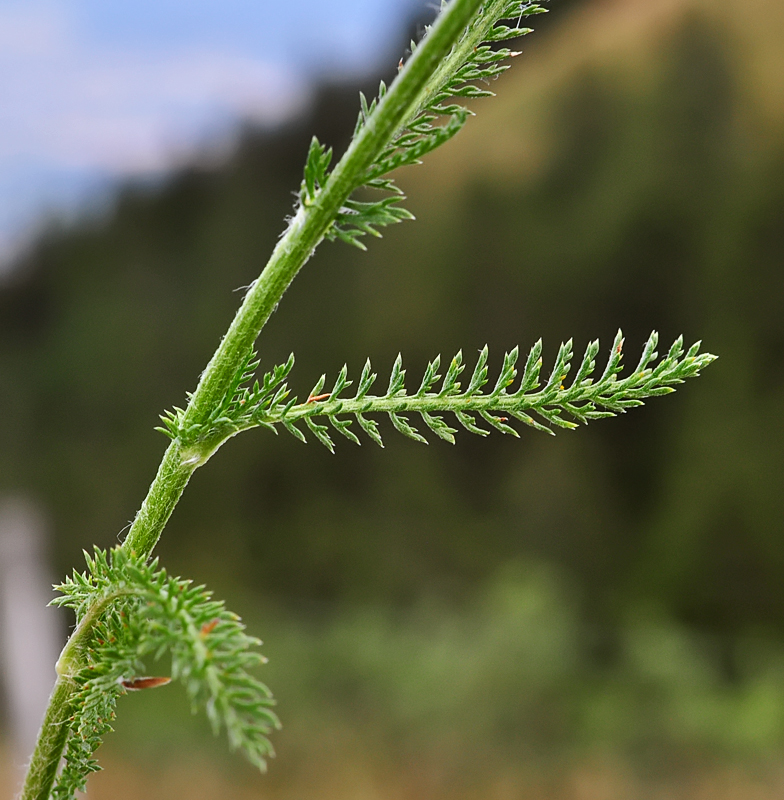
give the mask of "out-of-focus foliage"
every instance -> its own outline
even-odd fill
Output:
[[[366,253],[326,244],[292,287],[259,344],[264,371],[297,351],[295,392],[303,396],[323,370],[360,372],[366,356],[389,364],[400,350],[420,373],[432,353],[507,348],[518,341],[610,338],[620,325],[634,348],[656,327],[664,338],[700,339],[722,358],[700,381],[634,415],[549,439],[524,430],[522,444],[503,437],[465,437],[455,449],[438,440],[425,449],[400,437],[387,437],[387,449],[342,447],[336,455],[261,431],[230,443],[195,477],[167,531],[160,553],[170,569],[226,586],[231,580],[288,608],[386,606],[411,614],[425,595],[446,604],[467,603],[507,562],[521,557],[550,565],[572,597],[566,621],[553,610],[551,665],[539,708],[562,708],[566,738],[637,730],[645,708],[672,743],[691,729],[693,742],[742,749],[764,730],[766,747],[784,743],[780,721],[759,722],[782,692],[778,655],[758,673],[748,667],[748,636],[784,636],[784,492],[784,313],[784,121],[776,111],[783,73],[773,55],[750,57],[746,30],[781,29],[778,0],[762,0],[736,21],[718,1],[624,3],[581,9],[529,46],[525,67],[493,87],[500,96],[431,162],[398,178],[420,223],[392,228]],[[58,527],[57,558],[64,572],[92,542],[109,546],[137,508],[165,443],[153,430],[161,410],[176,404],[195,379],[238,303],[234,290],[254,279],[279,234],[313,132],[339,151],[352,130],[356,89],[324,88],[310,118],[278,134],[248,131],[225,166],[187,169],[159,188],[126,187],[110,215],[46,237],[0,296],[0,486],[32,492],[46,505]],[[478,728],[519,729],[529,712],[511,703],[529,666],[523,656],[483,671],[503,697],[477,702]],[[408,647],[453,660],[477,625],[475,658],[496,634],[513,648],[514,615],[490,623],[476,610],[454,623],[441,656],[432,637],[411,633]],[[387,693],[449,683],[435,667],[421,686],[402,663],[377,679]],[[435,689],[419,705],[388,701],[427,724],[441,725]],[[343,623],[358,640],[377,629],[348,613],[325,625],[324,647]],[[592,669],[614,676],[591,695]],[[633,625],[640,608],[663,623]],[[599,632],[596,637],[556,633],[565,627]],[[684,632],[699,629],[708,637],[705,649]],[[415,723],[394,711],[391,726]]]
[[[722,643],[715,637],[693,632],[643,608],[631,609],[607,642],[608,631],[583,623],[575,595],[553,569],[520,561],[508,563],[460,606],[451,608],[431,595],[403,611],[373,607],[347,608],[339,617],[312,609],[309,618],[271,605],[253,622],[265,628],[271,661],[265,669],[287,714],[283,732],[275,736],[282,753],[306,757],[322,748],[310,735],[326,728],[353,727],[372,739],[375,750],[389,749],[402,764],[418,753],[429,758],[440,752],[450,759],[450,769],[473,771],[471,761],[504,757],[546,758],[552,752],[580,755],[595,749],[613,753],[620,759],[648,758],[677,760],[679,751],[702,757],[713,755],[752,757],[761,762],[777,754],[784,732],[784,646],[755,635],[740,637],[732,648],[738,659],[738,679],[728,684],[722,661],[715,656]],[[160,737],[176,752],[182,737],[189,748],[209,745],[207,726],[200,737],[176,711],[183,702],[168,688],[152,697],[124,700],[118,740],[155,762]],[[165,716],[164,731],[153,742],[143,743],[155,717]]]

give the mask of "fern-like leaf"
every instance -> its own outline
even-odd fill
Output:
[[[466,99],[493,96],[486,84],[509,68],[509,59],[519,54],[496,44],[531,33],[531,28],[521,27],[522,19],[546,11],[540,4],[526,0],[487,0],[432,79],[418,106],[400,128],[391,141],[353,188],[384,192],[382,199],[359,201],[351,198],[345,202],[326,234],[327,239],[338,239],[362,249],[366,249],[361,239],[364,235],[380,236],[378,228],[412,218],[412,214],[398,204],[404,198],[402,192],[387,175],[400,167],[420,163],[421,158],[457,134],[472,113],[462,104]],[[328,179],[333,152],[314,137],[311,142],[299,196],[301,207],[311,206]],[[381,81],[377,98],[369,101],[360,93],[360,110],[354,133],[355,138],[370,123],[387,93],[387,85]],[[502,24],[501,20],[517,20],[513,26]],[[411,42],[411,54],[416,51],[418,43]]]
[[[111,730],[117,698],[129,690],[166,681],[144,679],[145,663],[155,662],[168,653],[171,658],[171,679],[183,682],[194,711],[204,708],[215,733],[225,727],[232,749],[242,749],[253,764],[264,770],[266,758],[274,754],[266,734],[280,725],[270,707],[275,704],[267,687],[252,676],[251,671],[265,660],[256,650],[260,642],[246,634],[240,619],[202,587],[168,575],[164,569],[138,559],[117,548],[108,553],[96,548],[93,556],[86,554],[87,573],[75,573],[57,588],[62,594],[53,604],[75,609],[78,629],[89,624],[88,636],[80,651],[85,665],[72,677],[78,688],[72,707],[64,764],[51,796],[57,800],[73,800],[76,791],[83,791],[89,774],[100,769],[93,756],[104,735]]]
[[[593,419],[610,417],[642,404],[646,398],[667,394],[686,379],[695,376],[716,357],[699,351],[700,342],[685,351],[681,337],[675,341],[665,356],[656,364],[658,333],[651,333],[636,367],[627,377],[620,376],[624,340],[619,330],[602,374],[594,379],[599,341],[589,343],[569,386],[565,384],[573,364],[573,348],[571,340],[561,345],[549,376],[542,377],[542,342],[534,343],[519,374],[519,348],[506,353],[498,377],[489,389],[488,348],[481,350],[464,390],[460,381],[466,368],[461,351],[451,360],[442,378],[440,356],[429,363],[417,391],[409,393],[405,387],[406,373],[400,356],[395,360],[385,394],[369,394],[377,378],[368,361],[362,371],[354,396],[342,396],[352,384],[344,366],[330,392],[324,392],[326,376],[320,378],[304,403],[290,397],[284,380],[294,364],[293,357],[255,383],[251,390],[238,385],[234,401],[228,402],[226,414],[212,427],[210,435],[227,438],[242,430],[259,426],[274,430],[280,426],[305,442],[307,429],[332,452],[335,446],[327,425],[356,444],[360,440],[350,427],[352,421],[379,446],[384,446],[376,421],[366,415],[384,414],[401,434],[420,442],[427,441],[411,422],[410,415],[419,416],[428,430],[454,444],[456,431],[444,420],[443,413],[451,413],[461,427],[472,433],[485,436],[493,429],[514,436],[520,435],[509,423],[511,418],[551,435],[555,428],[572,429]]]

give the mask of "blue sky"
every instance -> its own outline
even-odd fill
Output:
[[[47,213],[77,210],[126,175],[155,177],[206,146],[225,147],[239,119],[249,118],[268,125],[283,120],[307,102],[309,88],[318,76],[341,77],[377,67],[381,58],[395,57],[389,49],[399,40],[407,17],[431,4],[422,0],[139,0],[0,0],[0,262],[7,262]]]

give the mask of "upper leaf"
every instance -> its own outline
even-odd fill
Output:
[[[497,43],[527,35],[532,29],[520,26],[523,19],[547,10],[537,3],[526,0],[487,0],[452,49],[424,92],[417,107],[401,125],[389,143],[355,184],[352,191],[363,188],[385,192],[382,199],[346,200],[326,234],[327,239],[339,239],[365,250],[361,237],[365,235],[380,236],[378,228],[414,217],[398,204],[403,198],[402,192],[387,175],[400,167],[420,163],[422,157],[452,138],[464,125],[471,113],[463,104],[466,99],[492,96],[487,83],[509,68],[509,59],[519,54],[509,49],[496,47]],[[306,208],[313,204],[329,177],[333,151],[313,137],[307,158],[299,198],[300,205]],[[367,125],[371,125],[388,90],[383,80],[376,97],[369,104],[364,94],[360,94],[360,110],[354,133],[355,139]],[[417,50],[419,43],[411,42],[411,55]],[[513,25],[502,24],[501,20],[517,20]],[[423,37],[431,31],[428,26]]]

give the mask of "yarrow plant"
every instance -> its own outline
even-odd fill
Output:
[[[302,401],[291,395],[286,383],[295,357],[257,377],[256,339],[294,277],[324,239],[339,240],[360,248],[383,227],[413,217],[401,204],[405,198],[389,174],[399,167],[413,164],[458,133],[471,114],[462,101],[492,95],[487,82],[505,71],[516,54],[502,44],[531,32],[522,21],[545,10],[533,0],[450,0],[420,40],[389,88],[382,82],[375,100],[360,97],[360,111],[351,146],[332,169],[332,151],[314,138],[309,149],[295,212],[263,271],[248,290],[236,316],[184,408],[164,413],[160,430],[171,439],[151,487],[121,547],[87,555],[87,570],[65,580],[56,603],[74,610],[77,624],[57,663],[57,678],[22,793],[23,800],[71,800],[98,766],[93,756],[114,719],[116,699],[126,692],[154,687],[173,680],[182,682],[194,708],[205,710],[215,732],[225,728],[230,742],[262,770],[273,751],[267,735],[279,726],[270,692],[253,674],[263,658],[239,619],[202,587],[169,575],[150,555],[191,476],[228,439],[254,426],[287,433],[305,442],[309,435],[333,451],[335,433],[359,445],[361,435],[383,446],[378,418],[385,415],[400,434],[424,443],[426,431],[454,444],[457,424],[473,434],[487,435],[493,430],[519,437],[513,420],[547,433],[626,411],[698,374],[715,356],[699,353],[699,343],[685,349],[679,338],[658,361],[656,332],[651,335],[634,370],[622,377],[622,336],[619,331],[602,371],[597,375],[598,341],[589,344],[571,380],[572,342],[562,343],[549,374],[543,375],[542,342],[536,342],[522,362],[517,346],[507,353],[492,380],[486,347],[468,371],[461,352],[443,365],[438,355],[409,390],[401,356],[394,362],[386,389],[374,392],[377,378],[369,361],[353,383],[345,366],[329,389],[324,375]],[[147,668],[167,655],[171,668],[167,677],[146,676]]]

